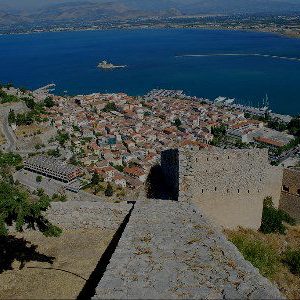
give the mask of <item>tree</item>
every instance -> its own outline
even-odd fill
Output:
[[[32,201],[28,192],[24,192],[14,185],[8,182],[2,181],[0,183],[0,236],[4,236],[8,235],[8,227],[14,225],[16,230],[19,232],[23,231],[25,226],[28,228],[41,231],[46,236],[59,236],[62,231],[57,227],[51,224],[41,213],[47,210],[50,204],[50,198],[45,195],[40,196],[38,201]]]
[[[44,105],[48,108],[50,108],[54,106],[55,104],[55,103],[52,97],[48,96],[44,101]]]
[[[174,122],[174,124],[177,128],[181,126],[182,124],[181,120],[178,118],[176,118]]]
[[[60,131],[57,136],[56,139],[59,143],[61,146],[65,146],[64,145],[66,142],[67,141],[70,139],[69,134],[66,132]]]
[[[42,181],[42,175],[41,177],[40,175],[36,177],[36,181],[37,183],[41,183]]]
[[[288,125],[287,126],[288,129],[290,133],[299,137],[300,137],[300,116],[297,117],[292,119]]]
[[[225,136],[226,134],[226,126],[222,125],[220,126],[212,127],[211,129],[211,133],[216,137],[218,138],[219,137]]]
[[[107,103],[103,110],[104,112],[117,111],[117,108],[114,102],[110,102],[108,103]]]
[[[113,195],[113,189],[111,184],[109,182],[105,191],[105,196],[110,197],[114,196]]]
[[[25,97],[21,98],[21,100],[23,100],[28,108],[32,110],[33,109],[34,109],[36,104],[33,98]]]
[[[260,229],[260,231],[266,234],[274,233],[285,234],[286,228],[283,222],[290,223],[288,224],[294,225],[296,221],[292,218],[285,212],[281,210],[276,209],[273,204],[272,197],[268,197],[264,199],[262,218],[262,221]]]
[[[14,110],[10,110],[8,117],[8,122],[11,126],[11,124],[15,124],[16,122],[16,116]]]
[[[43,193],[38,193],[39,200],[33,200],[29,192],[22,187],[15,184],[11,175],[7,170],[8,166],[13,168],[19,165],[22,161],[21,157],[12,153],[4,153],[0,152],[0,167],[2,178],[0,181],[0,236],[8,236],[10,226],[15,226],[15,228],[18,232],[22,232],[25,227],[28,228],[41,231],[46,236],[57,236],[61,234],[61,229],[50,223],[42,214],[44,212],[48,209],[51,199]]]
[[[95,173],[94,173],[91,180],[92,185],[98,185],[100,181],[100,177],[99,174]]]
[[[55,148],[57,149],[51,149],[47,151],[47,155],[55,157],[59,157],[61,155],[59,149],[60,148]]]

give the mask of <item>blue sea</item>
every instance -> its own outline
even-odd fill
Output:
[[[147,30],[117,30],[95,31],[59,32],[20,35],[0,35],[0,83],[12,82],[16,85],[33,89],[49,83],[56,83],[56,94],[61,94],[66,90],[70,95],[97,92],[125,92],[131,95],[142,95],[154,88],[181,89],[190,95],[213,99],[219,96],[235,98],[239,103],[257,105],[262,104],[262,99],[268,94],[273,111],[295,115],[300,113],[300,39],[295,39],[267,33],[233,31],[186,29],[151,29]],[[104,71],[96,67],[101,60],[106,60],[114,64],[129,65],[124,69]],[[292,60],[288,58],[299,58]]]

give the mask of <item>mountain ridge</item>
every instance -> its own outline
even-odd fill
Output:
[[[169,17],[181,15],[227,14],[228,15],[244,13],[284,13],[300,11],[300,1],[290,0],[227,0],[226,2],[223,0],[160,0],[104,0],[74,1],[70,0],[66,1],[51,1],[43,0],[38,3],[34,0],[23,0],[21,5],[16,5],[16,0],[0,0],[0,23],[12,24],[28,22],[32,23],[39,22],[74,21],[78,20],[85,21],[99,20],[128,19],[143,17],[155,17],[164,16]],[[26,2],[29,3],[26,7]]]

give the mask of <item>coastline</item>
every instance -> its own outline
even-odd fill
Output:
[[[91,28],[77,28],[68,29],[68,28],[38,31],[19,32],[7,33],[0,33],[0,36],[28,35],[34,34],[53,33],[79,32],[92,31],[97,31],[122,30],[126,31],[133,30],[155,30],[159,29],[164,30],[177,29],[181,30],[184,29],[188,30],[189,29],[199,30],[228,31],[252,32],[255,33],[267,33],[276,35],[287,38],[294,39],[300,39],[300,34],[295,33],[275,31],[268,28],[264,29],[242,28],[228,27],[222,26],[218,27],[212,26],[190,26],[186,25],[178,26],[164,26],[155,25],[151,26],[133,26],[123,27]]]

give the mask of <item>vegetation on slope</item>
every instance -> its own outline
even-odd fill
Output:
[[[43,193],[39,193],[37,199],[33,199],[32,195],[16,182],[14,182],[12,175],[12,169],[18,167],[22,161],[21,157],[12,153],[4,153],[0,152],[0,236],[4,236],[8,235],[10,226],[14,226],[17,231],[22,232],[25,227],[28,228],[41,231],[46,236],[57,236],[61,234],[61,230],[57,227],[51,224],[42,214],[50,205],[51,199]]]
[[[300,284],[300,226],[295,225],[295,221],[290,216],[284,212],[275,208],[272,202],[272,198],[269,197],[265,199],[261,227],[259,231],[240,229],[236,231],[226,231],[228,238],[239,250],[246,260],[252,263],[255,267],[259,269],[260,273],[268,278],[277,284],[282,293],[286,295],[289,299],[300,299],[300,292],[299,288]]]

